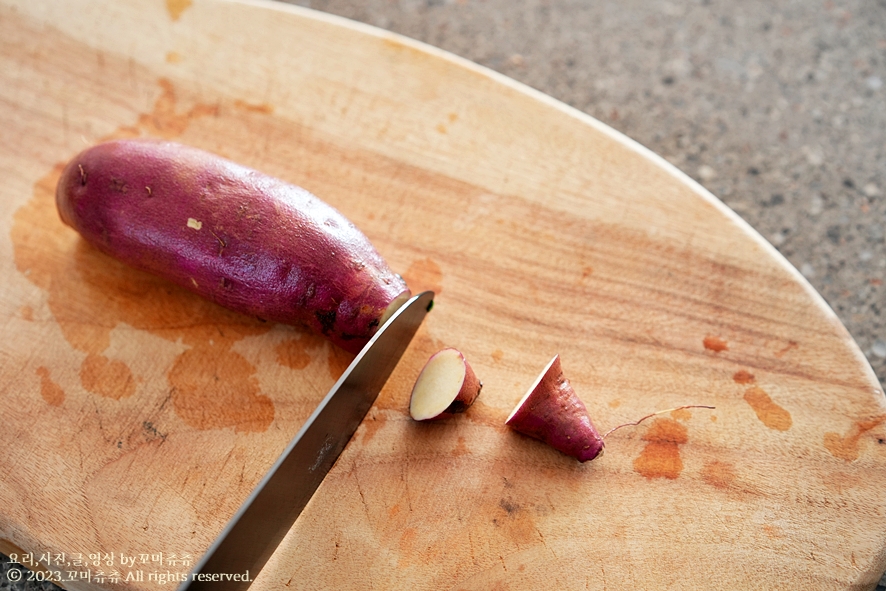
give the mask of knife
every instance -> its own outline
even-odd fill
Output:
[[[249,586],[291,527],[343,450],[363,419],[407,347],[433,303],[434,292],[427,291],[411,298],[381,327],[344,372],[283,452],[179,587],[178,591],[242,591]]]

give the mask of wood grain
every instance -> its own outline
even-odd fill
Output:
[[[437,304],[357,434],[253,588],[528,589],[872,589],[886,567],[886,405],[873,372],[827,305],[777,252],[714,197],[655,155],[590,118],[496,74],[395,35],[305,10],[261,2],[135,0],[125,3],[2,1],[0,5],[0,226],[0,320],[0,399],[4,415],[0,438],[0,534],[5,552],[164,554],[167,565],[145,560],[143,581],[77,580],[62,583],[70,589],[169,589],[150,573],[187,571],[181,557],[196,558],[205,549],[351,359],[310,334],[232,314],[98,254],[58,221],[52,196],[61,165],[87,145],[112,137],[154,136],[196,145],[305,187],[340,209],[361,228],[413,289],[438,291]],[[503,427],[508,413],[554,353],[601,430],[685,403],[715,405],[716,410],[686,409],[613,433],[603,458],[583,466]],[[460,347],[485,385],[480,399],[465,416],[430,425],[413,423],[406,412],[411,383],[430,354],[444,346]]]

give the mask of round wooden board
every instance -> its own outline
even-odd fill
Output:
[[[154,136],[196,145],[305,187],[346,213],[417,291],[435,289],[436,305],[360,429],[252,589],[872,589],[886,566],[886,403],[873,372],[827,305],[777,252],[714,197],[657,156],[575,110],[483,68],[383,31],[281,4],[211,0],[136,0],[125,2],[3,0],[0,4],[0,263],[5,280],[0,287],[0,401],[4,417],[0,434],[0,550],[51,554],[42,565],[64,578],[77,554],[114,553],[119,580],[91,576],[60,581],[65,588],[169,589],[158,573],[187,573],[351,359],[348,355],[299,330],[236,316],[98,254],[58,221],[52,196],[61,165],[85,147],[112,137]],[[503,427],[504,419],[554,353],[602,431],[657,410],[688,404],[716,406],[670,413],[612,434],[604,457],[584,465]],[[405,412],[412,383],[428,355],[445,345],[461,348],[485,385],[479,401],[464,416],[434,424],[415,424]]]

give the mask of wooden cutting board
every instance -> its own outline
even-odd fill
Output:
[[[586,115],[481,67],[384,31],[281,4],[211,0],[134,0],[126,2],[3,0],[0,4],[0,407],[0,536],[3,552],[33,557],[68,589],[167,590],[209,544],[352,358],[305,332],[234,315],[98,254],[58,221],[52,196],[61,165],[83,148],[108,138],[152,135],[202,147],[305,187],[340,209],[360,227],[415,291],[434,289],[438,303],[347,449],[253,587],[258,591],[285,589],[872,589],[886,567],[886,406],[879,384],[856,345],[818,294],[772,247],[714,197],[662,159]],[[583,465],[502,426],[508,414],[549,359],[556,354],[601,431],[658,410],[692,403],[717,407],[668,413],[611,435],[603,458]],[[415,424],[406,411],[411,384],[428,356],[445,345],[461,348],[484,383],[481,397],[465,416],[434,424]],[[98,567],[73,564],[99,552],[107,561]]]

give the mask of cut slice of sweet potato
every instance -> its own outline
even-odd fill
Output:
[[[410,399],[410,414],[413,419],[420,421],[439,419],[466,411],[478,396],[482,387],[473,370],[461,352],[454,348],[446,348],[432,355],[424,367],[416,381]]]
[[[577,459],[582,462],[593,460],[601,454],[604,448],[604,441],[591,421],[586,408],[563,373],[559,355],[557,355],[549,363],[509,416],[505,424],[519,432],[542,441],[561,452]]]

